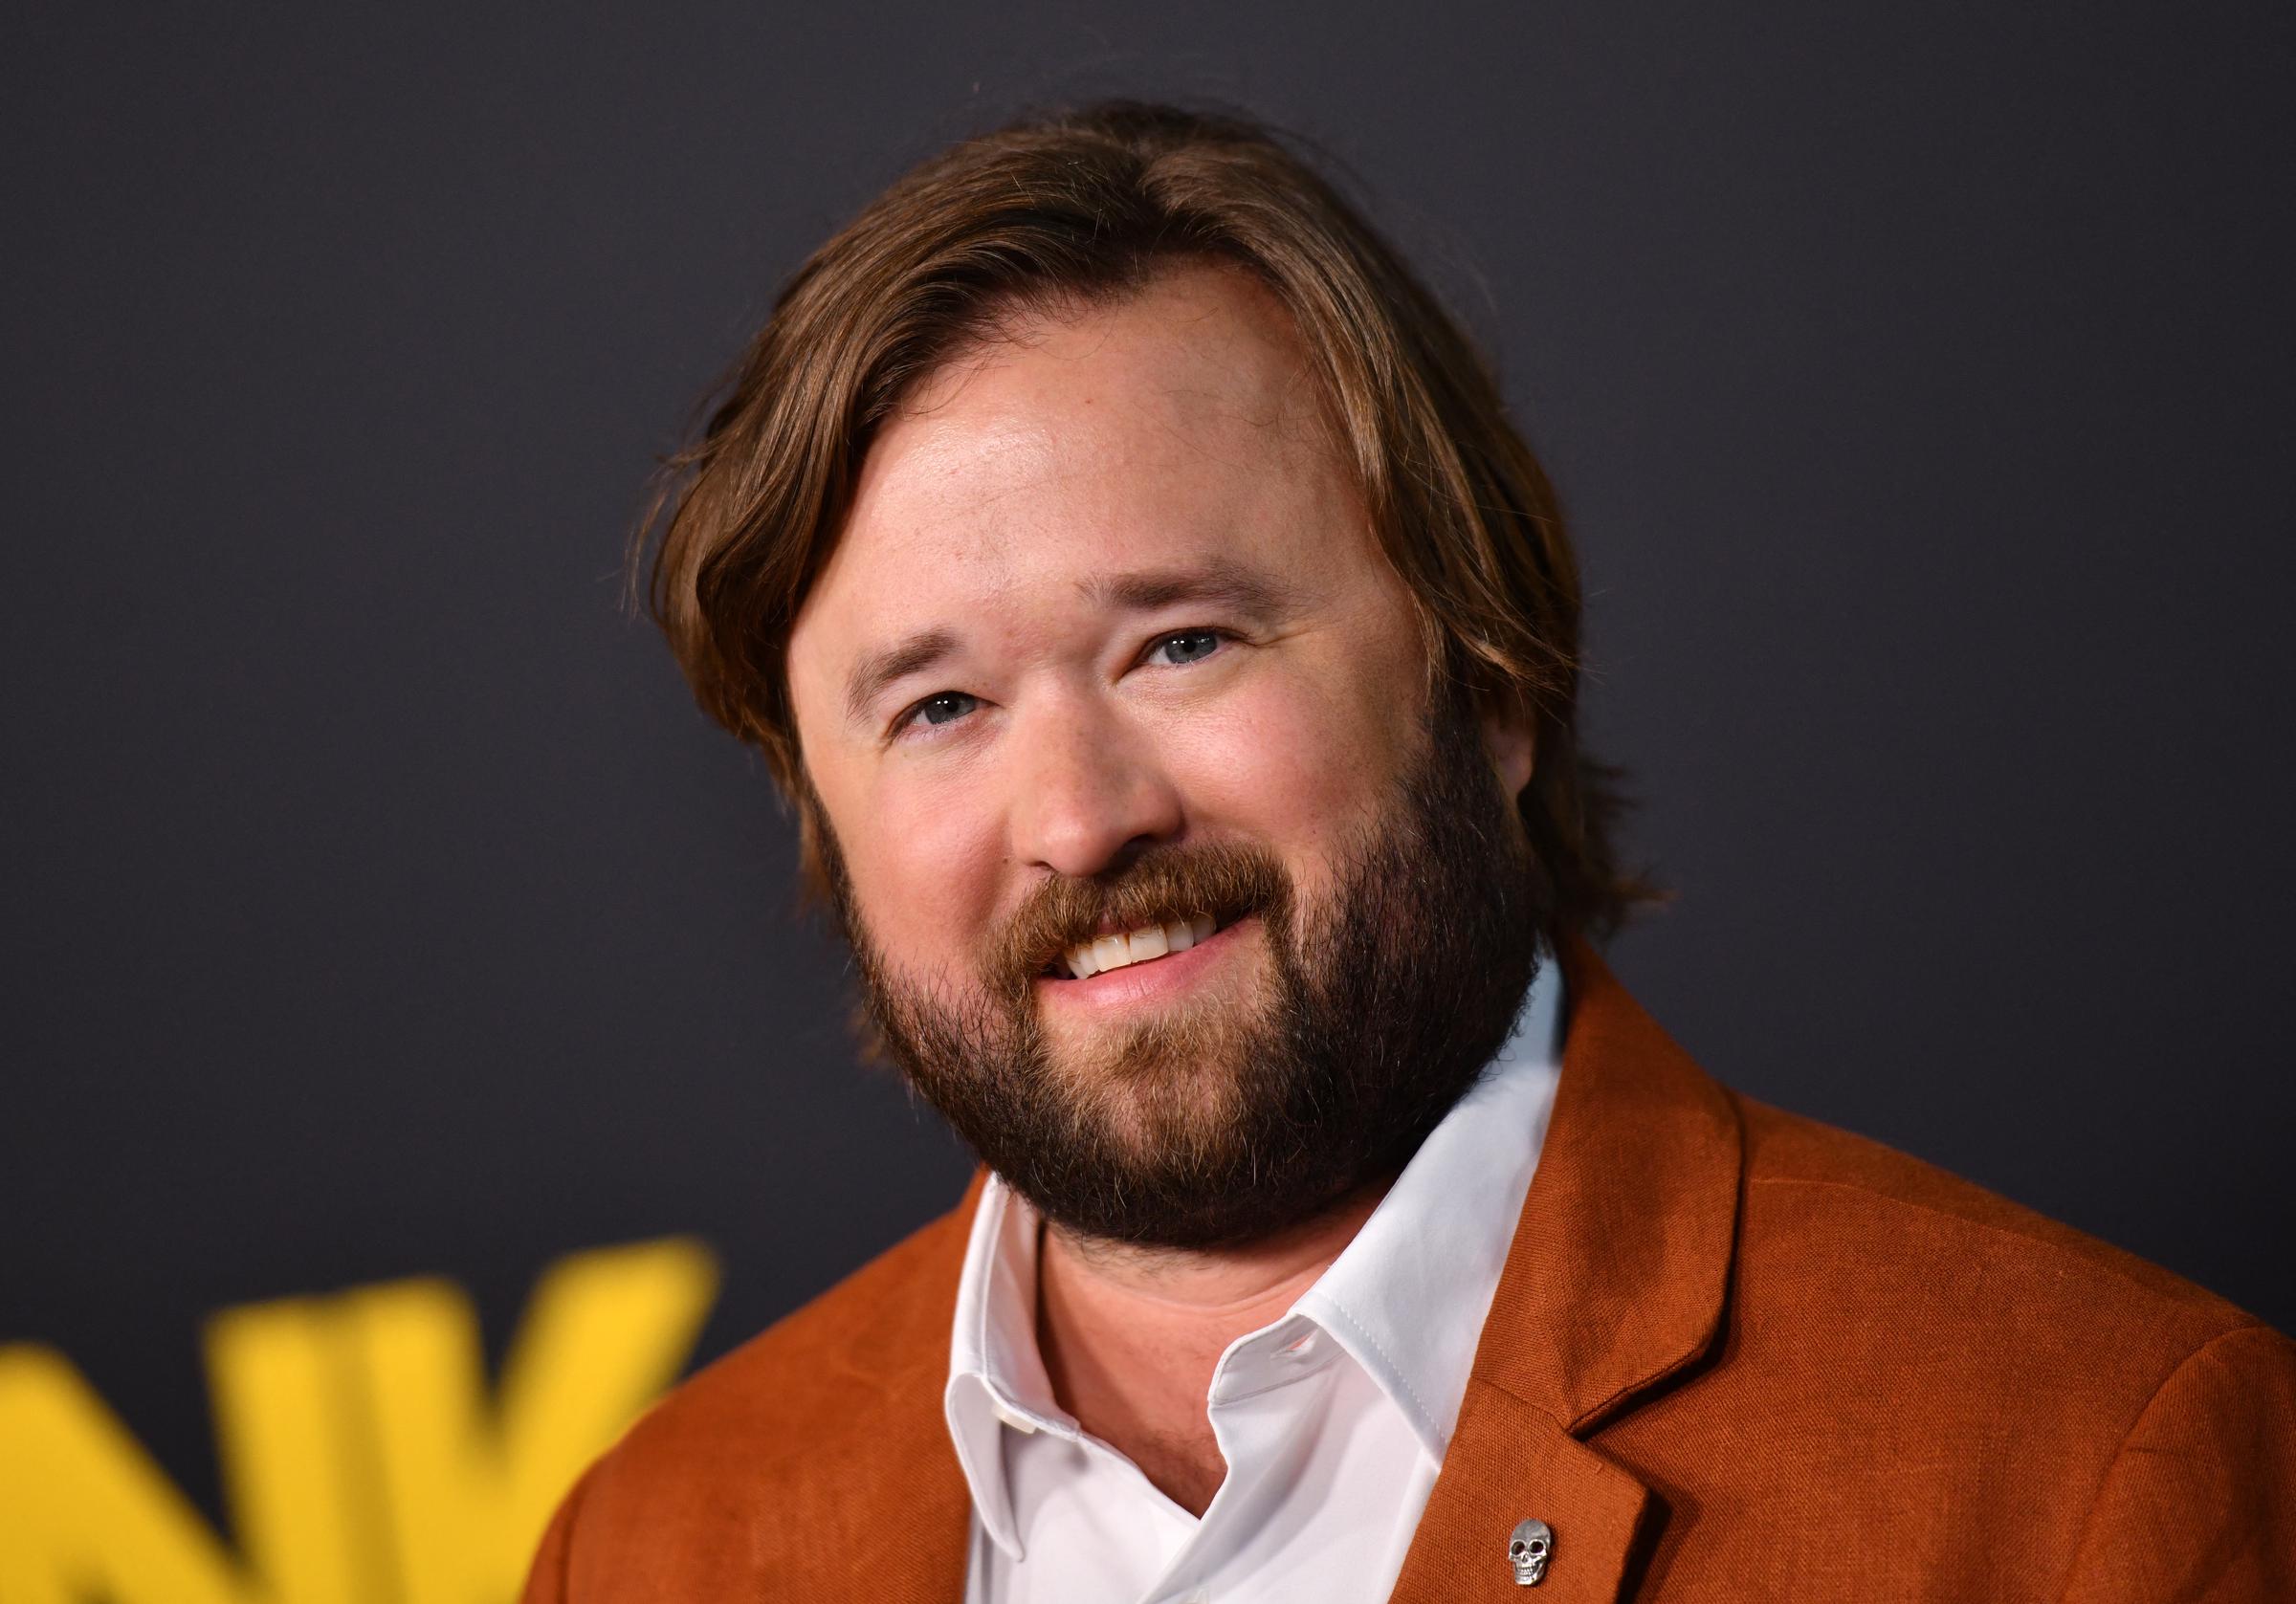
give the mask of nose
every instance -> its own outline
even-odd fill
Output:
[[[1021,863],[1075,878],[1114,869],[1142,846],[1178,834],[1183,815],[1179,795],[1151,743],[1113,711],[1080,700],[1040,710],[1023,729],[1013,730],[1009,824],[1014,853]]]

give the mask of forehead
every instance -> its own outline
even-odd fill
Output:
[[[1208,558],[1290,570],[1364,556],[1370,538],[1354,480],[1337,448],[1311,356],[1278,300],[1242,270],[1194,265],[1168,273],[1121,301],[1058,317],[1022,317],[991,341],[933,373],[880,431],[865,461],[840,541],[801,612],[792,656],[803,652],[807,635],[915,627],[920,615],[1107,573],[1113,565],[1171,567]]]

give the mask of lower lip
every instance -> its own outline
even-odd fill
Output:
[[[1123,1008],[1168,1000],[1199,981],[1240,946],[1241,937],[1259,923],[1256,914],[1221,929],[1185,951],[1081,978],[1040,978],[1036,983],[1038,995],[1061,1005],[1079,1005],[1093,1008]]]

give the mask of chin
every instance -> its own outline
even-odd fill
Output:
[[[1202,1140],[1195,1132],[1218,1132],[1234,1119],[1243,1078],[1239,1056],[1242,1046],[1232,1029],[1203,1028],[1203,1022],[1160,1022],[1126,1029],[1114,1042],[1101,1038],[1079,1043],[1049,1042],[1051,1072],[1077,1098],[1097,1106],[1112,1124],[1162,1132],[1167,1139]]]

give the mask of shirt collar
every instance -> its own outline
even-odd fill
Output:
[[[1004,1432],[1048,1430],[1073,1439],[1077,1422],[1058,1409],[1034,1334],[1039,1216],[996,1175],[990,1174],[978,1203],[958,1290],[950,1374],[943,1400],[949,1431],[977,1510],[988,1534],[1016,1560],[1022,1557],[1004,1470]]]
[[[1544,956],[1510,1037],[1480,1080],[1434,1130],[1346,1248],[1293,1307],[1327,1330],[1405,1415],[1429,1455],[1440,1462],[1448,1444],[1479,1340],[1543,1143],[1559,1072],[1563,990],[1558,965]]]
[[[1291,1312],[1313,1320],[1362,1367],[1440,1463],[1453,1430],[1477,1345],[1544,1139],[1559,1069],[1565,997],[1559,965],[1543,949],[1538,971],[1506,1041],[1481,1077],[1430,1134],[1356,1236]],[[1046,1432],[1074,1440],[1080,1428],[1055,1402],[1035,1337],[1038,1215],[993,1174],[978,1202],[959,1285],[944,1408],[952,1440],[983,1528],[1012,1559],[1023,1558],[1004,1473],[1005,1432]]]

